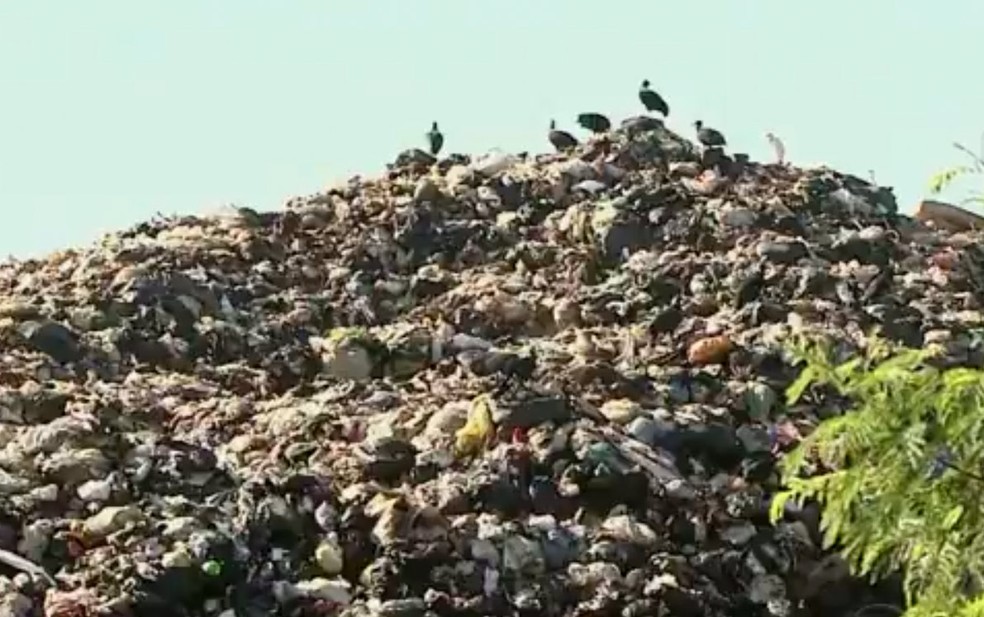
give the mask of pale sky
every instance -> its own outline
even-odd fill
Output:
[[[636,91],[646,77],[671,105],[670,127],[690,136],[695,118],[723,132],[734,149],[765,159],[772,153],[763,134],[771,130],[782,138],[793,163],[825,163],[893,186],[905,210],[923,196],[929,176],[939,167],[962,160],[950,144],[957,139],[975,147],[984,128],[984,81],[980,76],[984,4],[978,0],[828,0],[824,3],[783,0],[624,1],[552,0],[168,0],[7,1],[0,4],[0,255],[28,256],[97,239],[99,235],[163,212],[200,213],[231,202],[263,210],[279,208],[288,196],[313,192],[353,173],[376,174],[403,148],[420,145],[432,119],[440,121],[448,152],[547,150],[546,129],[551,118],[577,135],[576,113],[597,110],[616,120],[640,111]]]

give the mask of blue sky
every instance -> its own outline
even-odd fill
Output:
[[[735,148],[763,158],[771,155],[763,134],[771,129],[785,141],[790,161],[827,164],[863,175],[873,168],[880,183],[893,185],[905,209],[922,197],[928,177],[940,166],[961,160],[950,144],[956,139],[975,146],[984,127],[984,80],[979,79],[984,3],[978,1],[829,0],[820,4],[782,0],[705,0],[701,2],[549,0],[371,0],[172,0],[168,1],[0,2],[0,209],[0,255],[28,256],[95,240],[102,233],[145,219],[155,212],[202,212],[229,203],[273,210],[291,195],[312,192],[352,173],[375,174],[403,148],[420,144],[431,120],[440,120],[448,151],[545,150],[549,118],[573,130],[576,113],[596,109],[616,119],[640,111],[635,92],[645,77],[671,104],[670,126],[689,134],[697,117],[724,132]]]

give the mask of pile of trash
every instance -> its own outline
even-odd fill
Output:
[[[293,200],[283,211],[155,220],[105,238],[98,246],[5,265],[0,276],[0,616],[360,615],[385,617],[527,615],[598,617],[848,615],[868,605],[899,602],[896,582],[872,586],[851,577],[840,558],[821,549],[816,507],[788,508],[784,521],[770,525],[766,511],[778,485],[776,462],[822,419],[843,412],[835,401],[786,406],[783,391],[797,375],[785,347],[797,330],[827,330],[850,352],[872,332],[909,345],[940,344],[955,364],[984,359],[984,253],[974,232],[943,230],[897,213],[891,190],[830,170],[761,163],[696,146],[648,118],[635,118],[562,154],[436,158],[420,150],[405,151],[380,179],[355,178],[322,194]]]

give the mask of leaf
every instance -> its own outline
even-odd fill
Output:
[[[958,504],[951,509],[946,515],[943,520],[942,527],[948,531],[954,527],[960,519],[964,512],[964,508],[962,505]]]
[[[976,597],[962,607],[959,613],[960,617],[984,617],[984,594],[983,594]]]
[[[786,504],[793,498],[793,491],[781,491],[774,496],[769,509],[769,514],[770,522],[774,524],[781,520],[784,516]]]
[[[875,569],[876,562],[884,556],[884,542],[876,542],[871,544],[864,550],[859,566],[859,573],[863,575],[870,573]]]
[[[834,371],[838,380],[843,381],[848,381],[862,364],[865,359],[858,357],[843,363],[837,366]]]
[[[808,365],[799,375],[795,381],[786,389],[787,405],[792,405],[799,401],[804,392],[812,383],[816,375],[816,370],[813,365]]]
[[[972,172],[972,169],[966,166],[955,166],[936,173],[931,178],[929,184],[929,189],[931,193],[935,194],[939,193],[953,182],[957,178]]]

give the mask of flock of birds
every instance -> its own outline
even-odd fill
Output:
[[[649,79],[642,82],[638,95],[647,112],[658,112],[664,117],[669,116],[669,107],[665,100],[650,87]],[[694,124],[698,141],[704,146],[710,148],[726,147],[726,140],[722,133],[715,129],[706,126],[698,119]],[[599,113],[589,112],[578,115],[577,122],[583,128],[597,134],[606,132],[611,129],[611,122],[607,117]],[[548,138],[557,151],[565,151],[578,146],[578,140],[568,132],[557,128],[556,121],[551,119]],[[427,135],[430,154],[437,156],[444,145],[444,137],[435,121]],[[776,151],[781,164],[784,154],[784,149],[778,139],[770,132],[767,137]]]

